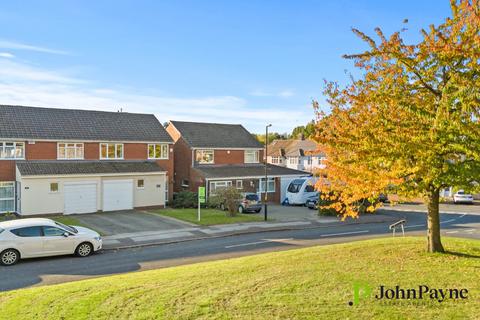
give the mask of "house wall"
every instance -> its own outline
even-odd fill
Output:
[[[227,178],[225,179],[217,179],[213,181],[231,181],[233,187],[236,187],[237,180],[241,180],[243,186],[239,191],[243,193],[246,192],[257,193],[259,185],[259,178],[237,179],[231,179]],[[281,193],[281,185],[280,178],[276,176],[275,181],[275,192],[268,192],[268,203],[280,203]],[[262,201],[264,200],[264,193],[260,194],[259,195]],[[209,196],[211,194],[210,185],[208,187]],[[205,183],[203,180],[203,186]],[[211,181],[207,181],[210,184]]]
[[[133,180],[133,202],[135,208],[154,207],[161,207],[165,206],[165,175],[160,174],[156,175],[133,175],[112,177],[108,176],[101,177],[101,176],[70,177],[22,178],[20,175],[18,180],[21,184],[21,214],[24,216],[30,215],[53,214],[61,214],[64,210],[64,184],[67,182],[95,182],[97,185],[97,206],[98,210],[102,210],[103,206],[103,192],[102,185],[103,181],[112,180]],[[59,185],[59,191],[55,193],[50,193],[50,183],[57,182]],[[137,189],[137,179],[144,179],[144,189]]]
[[[57,142],[43,141],[35,141],[35,143],[30,143],[27,141],[23,141],[25,144],[25,160],[57,160]],[[124,160],[146,160],[148,157],[148,144],[144,143],[124,143]],[[173,144],[169,144],[169,158],[156,161],[163,170],[167,171],[169,182],[169,198],[172,200],[174,185],[174,155]],[[16,181],[16,173],[15,160],[0,160],[0,181]],[[84,160],[100,160],[100,143],[94,142],[84,142]]]

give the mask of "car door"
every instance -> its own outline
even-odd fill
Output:
[[[9,231],[16,236],[13,240],[15,248],[21,252],[22,258],[35,257],[39,257],[44,255],[43,248],[43,237],[42,228],[39,226],[32,226],[28,227],[17,228]]]
[[[72,235],[66,231],[60,228],[52,226],[42,226],[44,235],[43,240],[43,250],[47,255],[51,255],[72,254],[75,248],[75,240],[74,235]],[[66,232],[69,236],[65,236]]]

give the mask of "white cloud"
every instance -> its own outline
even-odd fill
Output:
[[[0,52],[0,57],[2,58],[6,58],[11,59],[15,57],[13,54],[6,52]]]
[[[305,123],[313,117],[313,112],[310,106],[304,106],[287,109],[259,108],[251,106],[248,101],[240,97],[227,96],[175,97],[164,95],[141,94],[135,87],[130,90],[101,87],[95,87],[92,83],[58,71],[47,70],[20,63],[0,59],[0,104],[9,104],[54,107],[89,109],[94,110],[116,111],[122,108],[124,112],[154,113],[162,123],[169,120],[201,121],[208,122],[240,123],[253,132],[262,132],[266,122],[274,124],[274,131],[284,132],[289,131],[295,126]]]
[[[254,90],[249,93],[251,96],[262,97],[273,97],[286,98],[291,97],[295,95],[294,91],[289,89],[282,90],[277,92],[273,91],[268,91],[260,89],[255,89],[257,90]]]
[[[17,42],[13,41],[4,40],[0,40],[0,48],[8,49],[13,50],[17,50],[32,51],[46,53],[52,54],[65,55],[69,54],[68,52],[60,50],[52,49],[44,47],[36,46]]]

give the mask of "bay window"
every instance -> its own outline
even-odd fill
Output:
[[[168,153],[169,149],[168,144],[149,144],[148,147],[148,159],[168,159]]]
[[[275,191],[275,178],[268,178],[267,188],[267,192],[270,193],[274,193]],[[265,191],[265,178],[261,178],[260,181],[258,191],[260,193],[264,193]]]
[[[100,146],[100,159],[123,159],[124,156],[123,151],[123,144],[107,143],[101,143]]]
[[[214,150],[196,150],[196,162],[200,163],[201,164],[213,164],[214,162]]]
[[[57,159],[62,160],[79,160],[84,159],[84,144],[82,143],[58,143]]]
[[[24,159],[25,157],[25,146],[24,142],[0,142],[0,159]]]
[[[244,158],[245,163],[258,163],[259,161],[259,151],[257,150],[246,150],[245,149],[244,154],[245,160]]]

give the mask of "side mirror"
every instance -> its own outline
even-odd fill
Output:
[[[63,235],[65,237],[69,237],[70,234],[68,232],[64,232]]]

